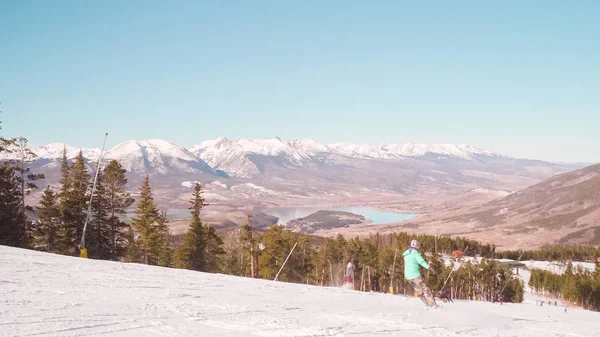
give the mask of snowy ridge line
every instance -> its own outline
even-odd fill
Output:
[[[344,143],[338,143],[325,145],[309,139],[304,139],[284,141],[278,137],[259,139],[245,139],[231,140],[221,137],[214,140],[208,140],[196,145],[186,148],[169,141],[159,139],[137,140],[130,140],[122,143],[107,151],[114,157],[124,155],[137,145],[141,147],[150,146],[164,150],[171,155],[179,157],[188,157],[194,154],[209,152],[215,153],[228,152],[233,155],[237,152],[258,154],[271,156],[288,155],[298,161],[307,160],[318,154],[334,154],[355,157],[381,159],[401,159],[407,157],[420,157],[429,153],[471,160],[477,155],[508,158],[509,157],[470,145],[462,144],[385,143],[375,145]],[[66,148],[68,159],[74,158],[81,149],[85,158],[92,160],[97,158],[100,152],[100,148],[81,148],[62,143],[53,143],[34,147],[31,150],[40,158],[47,159],[57,159],[62,157],[64,147]],[[10,154],[3,154],[5,160]]]
[[[600,329],[599,313],[572,308],[566,315],[560,307],[537,306],[533,303],[514,304],[459,300],[446,304],[439,310],[426,310],[420,299],[408,296],[361,292],[333,287],[321,287],[190,271],[137,264],[85,259],[0,246],[0,269],[6,272],[0,275],[0,337],[36,335],[63,336],[181,336],[263,336],[267,337],[336,336],[397,336],[405,332],[414,337],[436,336],[443,337],[462,335],[485,337],[498,336],[540,337],[595,336]]]
[[[250,178],[260,174],[265,162],[271,162],[280,167],[287,168],[318,167],[342,158],[352,158],[366,160],[404,161],[412,159],[445,160],[450,158],[469,161],[477,161],[483,156],[490,158],[509,158],[498,154],[469,145],[435,144],[430,145],[413,143],[399,144],[387,143],[376,145],[341,143],[326,145],[307,139],[285,141],[277,137],[261,139],[245,139],[231,140],[221,137],[214,140],[208,140],[196,145],[186,148],[170,141],[158,139],[138,140],[131,140],[121,143],[106,151],[105,159],[119,161],[127,171],[141,173],[152,171],[161,174],[171,174],[173,170],[179,173],[200,173],[209,172],[213,174],[224,172],[228,175],[240,178]],[[81,150],[84,158],[90,161],[97,161],[101,149],[89,148],[79,148],[62,143],[53,143],[31,148],[43,165],[45,161],[55,162],[62,157],[64,148],[68,160],[75,158]],[[18,153],[1,153],[0,160],[18,159]]]
[[[344,143],[338,143],[325,145],[309,139],[304,139],[284,141],[277,137],[261,139],[246,139],[230,140],[221,136],[215,140],[209,140],[189,148],[192,153],[201,154],[207,152],[214,154],[221,152],[253,153],[264,155],[288,155],[297,160],[309,159],[313,156],[321,154],[332,154],[353,157],[379,159],[401,159],[407,157],[422,157],[429,153],[459,158],[472,161],[478,155],[508,158],[508,157],[470,145],[462,144],[458,145],[448,144],[386,143],[375,145]]]

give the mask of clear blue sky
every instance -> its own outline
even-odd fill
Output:
[[[187,146],[221,136],[235,139],[279,136],[283,139],[309,138],[325,143],[339,142],[374,143],[386,142],[469,143],[509,155],[557,161],[600,162],[600,1],[458,1],[422,2],[384,1],[108,1],[15,1],[0,1],[0,96],[4,136],[26,135],[33,144],[61,142],[84,147],[101,147],[104,132],[109,132],[109,147],[130,139],[163,138]]]

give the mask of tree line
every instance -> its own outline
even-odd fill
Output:
[[[563,261],[596,262],[600,257],[600,248],[590,246],[574,245],[570,245],[568,246],[555,246],[534,250],[522,251],[524,250],[496,252],[496,257],[517,260],[520,256],[523,261],[524,260],[553,261]]]
[[[273,279],[281,269],[278,280],[289,282],[326,286],[343,286],[347,262],[353,261],[355,270],[353,286],[355,290],[411,294],[415,292],[404,279],[404,263],[402,255],[409,245],[411,240],[417,238],[421,243],[420,251],[426,256],[433,272],[426,272],[424,276],[429,286],[435,291],[441,292],[445,288],[449,288],[453,298],[492,301],[522,302],[523,297],[523,285],[521,281],[513,277],[512,271],[490,259],[483,259],[480,264],[463,263],[453,260],[447,267],[441,257],[442,253],[471,247],[475,251],[491,257],[494,253],[494,247],[466,239],[402,233],[383,235],[376,234],[362,239],[358,237],[348,240],[340,235],[334,238],[325,238],[316,244],[311,242],[311,237],[288,231],[277,225],[272,225],[261,231],[253,230],[249,225],[250,220],[226,240],[227,249],[222,261],[222,272],[233,275]],[[290,252],[292,252],[283,269],[280,268]]]
[[[595,272],[582,267],[574,268],[572,263],[568,261],[565,271],[561,274],[556,274],[549,271],[537,269],[531,270],[531,276],[528,284],[538,293],[542,293],[560,298],[575,305],[591,310],[600,311],[600,264],[596,263]]]

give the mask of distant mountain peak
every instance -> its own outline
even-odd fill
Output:
[[[130,140],[122,143],[109,150],[106,155],[106,159],[113,159],[118,161],[124,166],[126,170],[134,172],[144,172],[151,170],[161,174],[166,174],[173,170],[190,173],[195,173],[212,172],[212,169],[203,161],[181,146],[173,142],[160,139],[150,139],[146,140]]]

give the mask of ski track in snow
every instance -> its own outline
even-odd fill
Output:
[[[600,314],[571,308],[565,315],[562,307],[539,307],[532,304],[504,304],[455,300],[454,304],[448,303],[438,310],[426,310],[419,299],[400,295],[358,292],[339,288],[310,286],[140,265],[68,257],[0,246],[0,337],[33,336],[262,336],[266,337],[369,336],[523,336],[600,336]]]

